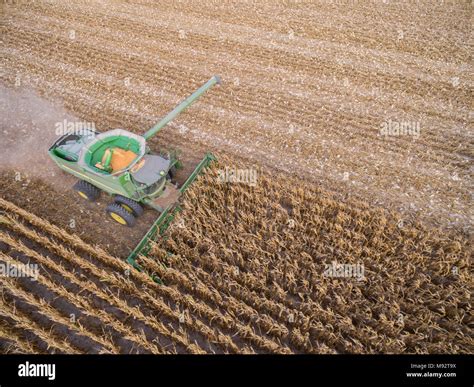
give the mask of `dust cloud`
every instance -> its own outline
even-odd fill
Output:
[[[53,103],[41,97],[33,90],[17,88],[17,89],[8,88],[0,83],[0,170],[12,170],[25,176],[50,181],[66,183],[74,182],[74,178],[62,172],[51,159],[47,152],[49,148],[58,136],[55,131],[58,123],[66,122],[76,122],[80,120],[67,112],[61,106]]]

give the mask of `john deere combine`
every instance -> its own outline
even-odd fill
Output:
[[[122,225],[133,226],[137,219],[143,212],[143,206],[147,206],[160,212],[160,217],[150,231],[155,233],[158,226],[166,222],[167,216],[179,197],[205,166],[215,158],[209,152],[179,189],[171,181],[179,162],[175,154],[152,154],[146,142],[208,90],[220,81],[219,76],[214,76],[180,104],[154,126],[141,136],[122,129],[116,129],[101,133],[91,130],[69,133],[62,136],[49,148],[49,154],[60,168],[80,179],[74,187],[81,197],[93,201],[104,191],[113,196],[113,202],[105,209],[111,218]]]

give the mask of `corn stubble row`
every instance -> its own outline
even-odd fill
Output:
[[[261,336],[250,327],[235,321],[224,313],[211,307],[204,302],[169,287],[159,286],[145,274],[131,269],[129,265],[118,259],[109,255],[99,247],[86,244],[81,239],[18,207],[0,198],[0,205],[3,211],[2,222],[4,229],[0,234],[0,241],[9,247],[9,255],[2,254],[1,261],[14,262],[17,253],[21,253],[31,262],[40,264],[47,274],[38,276],[38,282],[75,307],[84,315],[98,317],[103,325],[109,327],[117,334],[133,343],[136,352],[166,353],[173,352],[203,353],[207,352],[224,353],[254,353],[252,346],[264,352],[291,353],[289,349],[274,341]],[[78,318],[77,326],[67,322],[68,312],[49,307],[45,315],[50,319],[52,326],[59,324],[67,325],[78,334],[85,336],[102,348],[99,352],[124,353],[123,349],[118,344],[116,338],[94,332],[94,328],[81,323]],[[169,342],[165,345],[138,331],[130,320],[122,322],[119,316],[103,307],[104,303],[123,312],[133,321],[139,321]],[[27,293],[16,280],[11,280],[4,290],[19,299]],[[29,306],[47,304],[40,295],[34,294],[25,299]],[[52,337],[43,339],[43,344],[33,348],[35,352],[44,352],[43,348],[53,341]],[[229,332],[236,330],[242,339],[237,345],[232,338]],[[140,307],[130,302],[130,296],[140,300]],[[82,347],[73,349],[80,352],[91,352],[92,348],[85,351]],[[205,343],[205,348],[198,343],[197,336]],[[71,264],[75,271],[68,270],[67,264]],[[146,314],[145,309],[154,311],[152,315]],[[94,257],[94,264],[86,257]],[[40,253],[38,248],[48,253]],[[74,289],[82,289],[78,294]],[[128,278],[122,274],[127,272]],[[182,310],[190,312],[182,314]]]
[[[43,328],[48,329],[58,324],[68,325],[75,333],[86,337],[102,347],[101,352],[124,353],[125,349],[119,345],[123,339],[129,340],[135,352],[162,353],[176,352],[201,353],[207,352],[196,342],[196,329],[205,334],[209,341],[223,352],[230,352],[233,344],[223,335],[199,319],[191,317],[181,320],[181,314],[174,302],[175,298],[190,309],[192,303],[201,313],[207,311],[213,318],[220,319],[221,315],[190,299],[182,299],[173,290],[156,284],[145,274],[130,269],[129,265],[117,258],[111,256],[99,248],[88,245],[75,236],[0,198],[0,205],[4,213],[2,220],[3,227],[0,235],[2,244],[9,247],[8,254],[2,254],[1,262],[14,261],[18,253],[23,254],[30,262],[39,264],[46,274],[38,276],[38,282],[75,307],[85,316],[96,316],[104,328],[108,327],[116,334],[112,337],[104,332],[96,332],[91,326],[82,326],[82,320],[78,317],[75,323],[68,323],[69,315],[67,311],[50,307],[45,312],[51,323]],[[32,307],[47,304],[40,294],[30,294],[26,300],[23,296],[27,293],[17,279],[10,279],[3,288],[10,296],[27,302]],[[137,321],[152,332],[151,336],[137,328]],[[110,307],[125,313],[126,318],[122,320]],[[44,352],[45,344],[33,347],[34,352]],[[11,302],[5,309],[15,310],[16,304]],[[81,352],[90,352],[92,348],[88,350],[81,347],[73,350]],[[52,336],[49,340],[45,337],[42,344],[54,342]],[[67,270],[67,264],[74,266],[74,271]],[[34,318],[30,313],[27,317],[34,324]],[[27,336],[20,331],[20,336],[27,341]],[[43,251],[47,251],[46,256],[39,252],[37,246]],[[95,264],[89,261],[88,257],[93,256]],[[77,269],[84,270],[81,276]],[[234,346],[234,352],[241,350]],[[253,352],[244,348],[244,352]],[[28,247],[34,242],[33,248]],[[65,342],[70,338],[64,337]],[[81,289],[80,293],[74,289]]]
[[[167,237],[154,244],[151,258],[142,257],[141,262],[148,270],[161,276],[167,285],[206,303],[237,324],[245,325],[282,349],[297,353],[452,353],[472,351],[472,314],[469,288],[473,286],[469,274],[471,249],[467,237],[461,234],[444,234],[419,224],[404,224],[397,214],[370,208],[363,203],[345,203],[333,200],[328,194],[303,184],[292,186],[278,176],[260,175],[256,186],[220,182],[216,166],[196,182],[186,194],[182,211],[175,220]],[[363,278],[325,276],[326,268],[333,263],[360,265],[364,268]],[[249,345],[257,352],[272,351],[272,346],[254,347],[255,340],[248,340]],[[237,332],[237,338],[248,339]],[[226,328],[234,329],[231,323]]]

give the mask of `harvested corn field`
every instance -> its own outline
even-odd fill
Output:
[[[33,4],[4,5],[1,27],[2,80],[11,86],[20,85],[31,87],[51,99],[59,100],[69,112],[103,130],[120,126],[140,134],[211,74],[222,74],[226,86],[212,92],[158,137],[161,145],[197,146],[240,156],[312,181],[336,192],[348,192],[374,204],[382,204],[439,225],[469,227],[472,221],[471,194],[473,136],[468,125],[473,82],[470,60],[470,17],[472,9],[470,3],[395,2],[326,2],[224,2],[184,1],[158,4],[152,1],[115,2],[112,8],[105,2],[78,1],[62,2],[37,1]],[[416,23],[411,22],[408,15],[416,15]]]
[[[37,279],[1,275],[0,321],[0,353],[330,353],[470,353],[474,352],[472,306],[472,184],[474,139],[469,125],[473,85],[470,30],[472,6],[469,2],[317,1],[206,2],[190,0],[176,2],[134,1],[46,1],[1,3],[0,128],[4,150],[0,156],[1,265],[38,265]],[[72,187],[78,179],[58,169],[47,154],[59,123],[91,123],[101,132],[121,127],[140,136],[214,73],[224,81],[147,142],[155,152],[179,151],[183,166],[172,181],[179,189],[208,150],[219,160],[205,170],[180,198],[175,218],[135,258],[142,271],[134,270],[127,258],[160,215],[148,208],[131,229],[106,217],[107,194],[92,203],[78,200]]]

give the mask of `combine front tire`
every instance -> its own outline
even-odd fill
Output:
[[[74,190],[76,190],[81,197],[90,201],[94,201],[97,200],[100,195],[100,191],[98,188],[91,184],[85,181],[81,180],[74,185]]]
[[[176,166],[172,166],[169,170],[167,176],[168,180],[173,180],[176,174],[177,169]]]
[[[122,225],[125,225],[129,227],[133,227],[136,222],[136,220],[132,213],[128,212],[124,207],[117,203],[113,203],[108,205],[106,209],[107,214],[115,221]]]
[[[133,200],[126,197],[120,195],[116,195],[114,198],[114,202],[120,205],[121,206],[130,213],[134,215],[136,217],[138,217],[142,215],[144,211],[141,205],[137,202]]]

